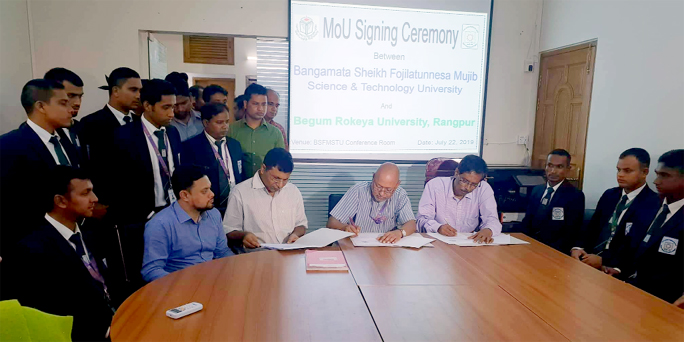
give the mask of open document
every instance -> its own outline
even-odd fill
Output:
[[[298,240],[291,244],[260,244],[263,248],[279,250],[290,250],[306,248],[317,248],[324,247],[343,238],[354,235],[353,233],[327,228],[320,228],[299,238]]]
[[[426,238],[418,234],[414,234],[404,237],[394,244],[387,243],[383,243],[377,240],[380,237],[385,234],[379,233],[361,233],[356,237],[352,237],[351,240],[355,247],[403,247],[420,248],[429,244],[435,239]]]
[[[455,237],[450,237],[437,233],[428,233],[428,235],[445,243],[452,245],[456,245],[465,247],[470,246],[481,246],[502,245],[506,245],[529,244],[529,242],[524,241],[511,236],[507,234],[501,234],[492,238],[495,240],[489,244],[482,243],[478,243],[471,239],[468,238],[475,233],[458,233]]]

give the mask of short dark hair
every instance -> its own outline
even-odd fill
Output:
[[[457,169],[460,174],[468,172],[473,172],[477,174],[486,175],[488,171],[487,163],[480,157],[475,155],[466,155],[460,162]]]
[[[193,187],[194,182],[206,176],[205,168],[195,165],[180,165],[175,168],[173,173],[171,181],[176,198],[180,198],[180,192],[183,190],[189,190]]]
[[[268,91],[265,87],[260,85],[256,83],[252,83],[246,88],[243,101],[250,101],[253,95],[267,95],[267,91]]]
[[[183,73],[179,73],[174,71],[165,77],[165,80],[169,82],[173,85],[176,90],[175,95],[189,97],[189,89],[187,81],[187,74]]]
[[[650,168],[650,157],[649,153],[645,150],[641,148],[631,148],[626,150],[620,154],[619,159],[622,159],[631,156],[635,157],[639,162],[642,168]]]
[[[667,152],[660,156],[657,163],[663,163],[665,167],[676,169],[678,170],[680,174],[684,174],[684,149],[676,149]]]
[[[45,211],[50,213],[54,208],[54,197],[57,195],[67,196],[71,190],[70,187],[72,179],[88,180],[89,178],[85,172],[81,169],[70,166],[62,165],[58,165],[50,170],[47,185],[45,189]]]
[[[547,159],[549,155],[555,155],[565,157],[567,158],[567,165],[570,165],[571,161],[571,156],[569,152],[564,149],[554,149],[547,155]]]
[[[189,88],[189,94],[196,99],[198,99],[200,96],[200,91],[201,93],[204,89],[204,87],[197,85],[195,85]]]
[[[33,79],[25,84],[21,93],[21,103],[27,114],[31,114],[33,110],[35,103],[40,101],[47,102],[54,96],[54,89],[64,89],[64,86],[60,83],[54,80],[38,79]]]
[[[169,95],[176,95],[176,89],[171,83],[164,80],[158,79],[152,79],[147,81],[141,91],[140,98],[141,103],[147,102],[151,105],[153,105],[162,100],[162,96]]]
[[[54,80],[60,83],[67,81],[77,87],[83,87],[83,82],[81,78],[75,73],[65,68],[58,67],[50,70],[44,75],[44,79]]]
[[[137,72],[132,69],[125,67],[121,67],[112,71],[109,76],[105,76],[107,83],[107,87],[99,87],[108,90],[110,96],[114,87],[122,87],[126,83],[128,79],[133,78],[141,78]]]
[[[270,169],[277,166],[280,171],[286,173],[292,173],[294,166],[292,157],[289,152],[282,148],[273,148],[268,152],[264,158],[263,164],[266,166],[266,170]]]
[[[245,109],[244,108],[244,104],[245,98],[244,93],[243,95],[239,95],[239,96],[235,98],[235,103],[236,103],[239,110]]]
[[[220,93],[226,96],[228,95],[227,91],[222,87],[218,85],[210,85],[204,89],[202,97],[203,99],[206,103],[210,102],[211,96],[217,93]]]
[[[201,115],[201,119],[204,120],[210,121],[213,117],[225,111],[229,111],[229,110],[226,105],[222,104],[212,104],[208,103],[201,107],[200,111]]]

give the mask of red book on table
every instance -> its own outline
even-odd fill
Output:
[[[348,272],[348,267],[342,251],[328,251],[306,250],[305,254],[306,258],[306,267],[307,271],[343,271]]]

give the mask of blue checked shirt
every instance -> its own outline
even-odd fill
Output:
[[[377,202],[373,199],[372,192],[372,182],[361,182],[351,187],[342,198],[331,212],[332,216],[344,224],[350,224],[350,217],[354,217],[354,223],[360,228],[362,233],[384,233],[415,219],[411,204],[406,192],[403,188],[399,187],[396,189],[391,198],[383,202]],[[385,216],[388,218],[383,222],[378,224],[372,219],[379,216]],[[383,207],[386,201],[388,203],[382,215],[379,214]]]

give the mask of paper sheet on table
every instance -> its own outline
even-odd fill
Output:
[[[507,234],[501,234],[493,238],[495,241],[489,244],[482,243],[478,243],[471,239],[467,239],[474,233],[458,233],[457,236],[451,237],[445,236],[441,234],[437,233],[428,233],[428,235],[445,243],[452,245],[456,245],[464,247],[473,246],[481,246],[504,245],[508,245],[529,244],[529,242],[513,237]]]
[[[356,237],[351,237],[352,242],[355,247],[403,247],[420,248],[430,244],[434,239],[425,238],[419,234],[414,234],[404,237],[394,244],[382,243],[376,239],[383,235],[382,233],[361,233]]]
[[[306,234],[293,243],[291,244],[262,244],[262,248],[281,250],[290,250],[308,248],[317,248],[324,247],[343,238],[354,235],[353,233],[346,232],[338,230],[326,228],[320,228],[310,233]]]

